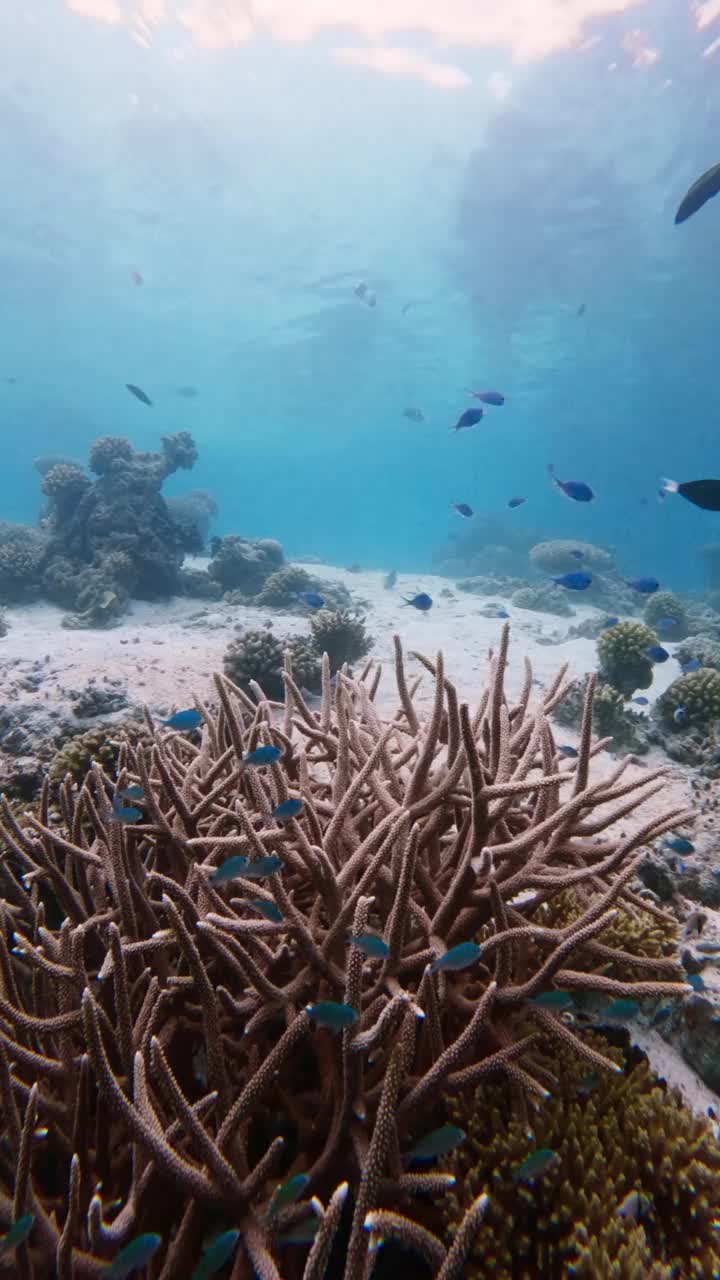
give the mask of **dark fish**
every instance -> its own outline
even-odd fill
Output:
[[[547,464],[547,471],[554,483],[565,495],[574,500],[580,502],[590,502],[595,496],[592,490],[586,483],[579,481],[562,481],[555,476],[553,464]]]
[[[300,1173],[295,1175],[283,1184],[278,1186],[272,1196],[267,1212],[269,1218],[284,1208],[298,1200],[309,1183],[309,1178],[307,1174]]]
[[[512,1171],[512,1177],[515,1182],[531,1182],[545,1173],[558,1161],[558,1154],[553,1150],[544,1148],[534,1152]]]
[[[426,593],[420,593],[411,598],[405,598],[404,604],[409,605],[421,611],[428,611],[432,606],[432,598]]]
[[[250,906],[261,914],[266,919],[274,923],[278,923],[282,922],[283,918],[282,912],[274,902],[267,899],[254,899],[249,902]]]
[[[244,755],[242,762],[245,767],[259,767],[276,763],[282,757],[283,753],[282,748],[272,745],[264,745],[257,748],[253,751]]]
[[[136,269],[131,269],[129,274],[131,279],[136,286],[142,286],[144,283],[144,279],[140,271]]]
[[[218,1272],[234,1253],[241,1233],[236,1229],[231,1229],[219,1235],[205,1247],[198,1264],[192,1273],[191,1280],[207,1280]]]
[[[619,617],[608,617],[602,625],[602,630],[608,629],[613,626],[617,625],[619,621]]]
[[[569,553],[574,559],[580,560],[584,558],[585,553],[581,550],[577,549],[572,549]]]
[[[113,798],[112,806],[114,815],[117,820],[124,823],[132,823],[136,822],[143,817],[142,813],[137,807],[124,805],[121,796],[117,795]]]
[[[674,219],[676,225],[681,224],[694,214],[710,199],[717,195],[720,191],[720,164],[716,164],[702,174],[691,186],[681,202]]]
[[[627,582],[627,586],[641,594],[652,594],[658,591],[660,586],[658,580],[652,577],[641,577]]]
[[[681,725],[687,722],[688,716],[687,709],[683,706],[678,706],[673,713],[673,719],[676,724]]]
[[[309,607],[315,609],[323,608],[325,604],[325,598],[319,594],[314,592],[301,592],[296,594],[298,599]]]
[[[262,879],[279,871],[283,865],[281,858],[274,854],[270,854],[253,860],[244,855],[238,855],[230,858],[223,863],[211,874],[210,878],[213,883],[222,883],[242,875],[245,879]]]
[[[677,618],[667,617],[659,619],[656,625],[656,629],[661,630],[667,630],[676,629],[679,625],[679,621]]]
[[[281,1246],[295,1244],[308,1244],[314,1240],[320,1227],[321,1219],[317,1216],[311,1216],[291,1226],[278,1237],[277,1243]]]
[[[160,724],[166,727],[180,731],[190,731],[198,728],[202,721],[202,714],[192,707],[175,713],[169,718],[160,720]]]
[[[354,292],[355,296],[361,299],[365,297],[368,292],[368,285],[364,282],[359,284],[355,287]]]
[[[451,429],[455,432],[475,426],[480,422],[484,414],[482,409],[473,408],[467,410],[461,414],[457,422]]]
[[[674,852],[683,855],[689,855],[695,852],[695,848],[692,842],[685,837],[679,836],[666,837],[663,842],[665,846]]]
[[[403,412],[403,417],[415,423],[421,423],[425,421],[424,415],[421,409],[416,407],[406,407]]]
[[[679,483],[665,478],[662,493],[678,493],[691,503],[705,510],[720,511],[720,479],[705,479]]]
[[[198,393],[197,389],[191,385],[185,385],[178,388],[178,394],[183,397],[189,399],[197,397]]]
[[[695,948],[699,953],[712,956],[717,955],[720,951],[720,943],[709,940],[705,941],[701,941],[695,944]]]
[[[277,821],[286,821],[295,818],[301,814],[304,807],[304,802],[300,799],[291,797],[274,808],[270,816]]]
[[[669,659],[670,655],[666,649],[659,645],[651,645],[644,652],[651,661],[658,664],[666,662]]]
[[[430,973],[443,972],[453,972],[462,970],[474,964],[481,953],[481,947],[473,941],[466,941],[453,947],[441,956],[435,958],[430,965]]]
[[[133,1240],[118,1253],[109,1268],[103,1273],[107,1280],[125,1280],[137,1270],[145,1266],[158,1250],[161,1244],[162,1237],[154,1233],[146,1233]]]
[[[552,579],[555,584],[569,590],[580,591],[587,589],[591,584],[593,578],[589,574],[582,572],[571,572]]]
[[[152,406],[153,403],[144,391],[136,385],[132,384],[125,384],[128,391],[136,398],[147,406]]]
[[[389,955],[389,946],[382,938],[375,934],[364,934],[360,935],[351,935],[349,939],[350,944],[357,947],[370,957],[379,957],[384,958]]]
[[[347,567],[346,571],[352,573],[358,573],[362,572],[362,567],[356,561]]]
[[[507,506],[512,509],[516,508],[524,504],[528,500],[524,497],[518,497],[520,496],[511,498],[508,502]]]
[[[645,706],[649,705],[649,699],[643,695],[639,695],[632,698],[631,699],[632,702],[638,705]]]
[[[576,1085],[576,1092],[581,1096],[588,1096],[597,1086],[599,1082],[599,1077],[597,1073],[591,1073],[581,1078]]]
[[[402,1157],[404,1163],[434,1159],[450,1153],[463,1143],[466,1137],[465,1131],[454,1125],[446,1124],[428,1134],[417,1142],[413,1148]]]
[[[13,1223],[6,1234],[0,1238],[0,1256],[15,1249],[27,1239],[35,1221],[35,1214],[29,1213],[22,1216]]]
[[[317,1026],[336,1032],[350,1028],[357,1022],[359,1015],[357,1011],[347,1004],[328,1001],[324,1001],[305,1006],[306,1011]]]
[[[501,406],[505,404],[505,399],[504,395],[494,390],[486,390],[476,391],[468,389],[468,393],[473,397],[490,406]]]
[[[397,571],[393,570],[388,573],[384,579],[383,584],[384,589],[389,590],[393,588],[396,584],[398,575],[397,576]]]
[[[686,979],[686,983],[692,987],[695,992],[700,992],[706,990],[706,985],[701,975],[696,973],[687,975]]]
[[[473,516],[474,512],[472,508],[469,504],[460,502],[462,503],[451,503],[450,506],[461,516],[465,518],[470,518]]]
[[[493,616],[500,619],[509,619],[510,615],[507,610],[502,608],[498,608]]]
[[[558,1012],[566,1011],[574,1006],[574,999],[566,992],[558,990],[549,990],[529,999],[528,1003],[536,1007],[547,1009],[551,1011]]]
[[[577,758],[579,754],[577,749],[569,745],[561,745],[557,747],[557,751],[564,756],[568,758]]]
[[[680,658],[679,660],[683,674],[688,674],[699,669],[701,664],[698,658],[691,658],[683,662]]]

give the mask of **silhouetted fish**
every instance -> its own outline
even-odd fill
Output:
[[[703,509],[714,511],[720,511],[720,479],[706,479],[679,483],[665,478],[661,493],[678,493],[691,503]]]
[[[704,172],[691,186],[682,200],[674,219],[676,225],[682,223],[695,213],[711,198],[717,195],[720,191],[720,162]]]
[[[481,409],[469,409],[461,414],[457,422],[451,429],[455,432],[472,427],[480,422],[485,412]]]
[[[581,481],[562,481],[556,477],[553,464],[547,464],[547,470],[553,482],[565,495],[574,500],[580,502],[589,502],[594,498],[594,494],[591,488],[585,483]]]
[[[504,395],[494,390],[486,390],[476,391],[468,389],[468,394],[486,404],[498,407],[504,405],[505,401]]]
[[[141,388],[133,384],[125,384],[128,391],[136,398],[147,406],[152,406],[153,402]]]

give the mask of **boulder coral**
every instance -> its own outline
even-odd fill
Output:
[[[681,600],[673,593],[665,591],[659,591],[650,597],[644,609],[643,616],[645,624],[652,629],[658,628],[661,622],[665,624],[661,629],[662,639],[681,640],[687,636],[689,628],[687,612]]]
[[[709,732],[720,720],[720,671],[707,668],[701,668],[676,679],[657,701],[657,712],[663,724],[680,732],[697,728]],[[684,714],[679,722],[675,720],[675,714],[681,708]]]
[[[564,539],[554,539],[535,544],[529,551],[529,557],[532,567],[549,574],[558,575],[578,570],[578,568],[586,569],[591,572],[609,572],[613,567],[613,557],[610,552],[593,544],[580,541]]]
[[[244,596],[255,596],[261,591],[267,579],[282,567],[284,558],[280,544],[270,540],[253,541],[236,535],[226,535],[213,541],[213,556],[208,569],[210,577],[220,583],[223,591],[239,591]]]
[[[627,697],[631,696],[636,690],[650,688],[653,677],[653,667],[647,652],[650,647],[658,643],[657,636],[650,628],[641,623],[623,621],[605,629],[598,638],[597,646],[601,678]]]

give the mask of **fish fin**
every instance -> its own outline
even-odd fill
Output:
[[[662,485],[662,489],[664,493],[677,493],[679,490],[679,486],[678,482],[667,478],[663,478]]]

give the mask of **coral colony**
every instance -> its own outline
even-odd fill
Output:
[[[95,760],[84,774],[44,786],[37,807],[18,812],[3,798],[0,832],[0,1092],[4,1125],[0,1150],[0,1245],[22,1278],[122,1276],[147,1265],[152,1276],[207,1275],[231,1266],[234,1280],[365,1280],[385,1253],[402,1246],[403,1275],[448,1280],[486,1274],[476,1260],[505,1257],[502,1220],[516,1223],[517,1258],[529,1249],[524,1277],[542,1275],[542,1259],[526,1241],[535,1205],[561,1205],[551,1188],[563,1185],[573,1213],[578,1152],[606,1149],[634,1077],[614,1036],[651,999],[670,1006],[694,994],[673,959],[643,941],[642,918],[670,932],[673,921],[631,888],[645,846],[688,820],[678,809],[642,821],[643,805],[665,785],[660,768],[632,778],[621,761],[604,780],[593,779],[592,709],[594,678],[587,683],[576,756],[560,751],[548,718],[569,688],[562,672],[533,710],[531,669],[517,703],[508,702],[502,685],[510,636],[506,625],[479,704],[461,703],[441,656],[419,659],[435,685],[432,712],[421,722],[396,637],[397,714],[386,718],[374,705],[381,669],[371,661],[355,676],[322,657],[319,702],[308,702],[285,656],[282,699],[217,674],[214,703],[196,702],[199,728],[146,724],[122,741],[109,774]],[[591,1276],[594,1259],[651,1258],[643,1275],[665,1275],[683,1246],[662,1221],[674,1174],[638,1140],[609,1179],[602,1216],[559,1230],[561,1257]],[[720,1263],[713,1223],[720,1210],[719,1154],[706,1122],[693,1120],[655,1086],[638,1083],[639,1126],[673,1118],[685,1174],[682,1208],[705,1275]],[[641,820],[631,835],[622,821],[637,812]]]

